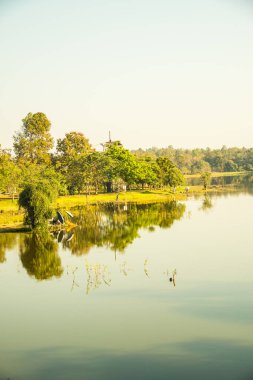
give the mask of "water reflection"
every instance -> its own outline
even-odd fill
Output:
[[[91,380],[129,378],[141,380],[166,379],[174,377],[178,380],[188,379],[193,380],[211,379],[228,380],[249,379],[253,369],[252,362],[253,349],[252,290],[253,267],[251,230],[253,207],[252,197],[242,195],[236,199],[233,192],[232,197],[215,199],[215,206],[210,213],[203,213],[201,204],[208,205],[209,199],[187,200],[187,211],[191,213],[191,219],[185,217],[170,230],[162,230],[163,226],[170,226],[184,215],[184,208],[180,205],[122,206],[89,207],[73,211],[78,227],[73,230],[55,232],[54,237],[28,234],[10,235],[0,238],[3,253],[16,242],[16,248],[6,255],[6,263],[0,267],[1,326],[0,377],[23,380],[56,379]],[[116,262],[111,251],[119,234],[130,237],[125,241],[132,242],[136,234],[142,237],[131,246],[126,246],[125,255],[118,255]],[[43,282],[31,281],[26,273],[40,279],[59,275],[62,271],[59,256],[65,271],[60,280]],[[81,255],[83,247],[102,247],[94,250],[87,256],[76,257],[72,249],[76,249]],[[25,268],[17,274],[16,267],[20,257]],[[131,224],[136,223],[135,235]],[[86,298],[85,291],[93,296]]]
[[[213,203],[210,197],[206,194],[203,199],[202,204],[200,208],[201,210],[206,211],[212,208],[213,207]]]
[[[43,280],[62,276],[63,270],[58,252],[59,243],[66,250],[75,255],[84,255],[88,253],[92,247],[105,247],[115,252],[123,252],[139,235],[139,231],[142,227],[150,232],[154,232],[157,226],[164,229],[170,228],[175,220],[181,219],[184,214],[186,206],[183,204],[174,202],[163,204],[140,205],[132,204],[106,204],[102,206],[96,205],[76,208],[73,212],[75,215],[76,228],[67,230],[56,230],[50,234],[46,231],[36,232],[19,236],[19,248],[21,261],[28,274],[39,280]],[[87,264],[86,269],[88,279],[87,282],[87,289],[96,288],[102,283],[109,284],[110,279],[106,268],[98,267],[99,264]],[[17,243],[17,234],[0,234],[0,263],[5,262],[5,252]],[[119,271],[126,276],[130,270],[126,263],[122,263]],[[73,281],[72,288],[76,287],[75,273],[67,268],[67,274],[73,273]],[[144,263],[144,272],[149,278],[148,265],[148,259]]]
[[[246,192],[252,194],[253,194],[253,177],[252,173],[250,174],[244,174],[231,176],[217,177],[213,176],[211,179],[211,186],[233,187],[234,188],[241,191],[242,192]],[[195,186],[201,185],[201,183],[200,178],[188,178],[187,180],[187,184],[191,186]]]
[[[16,242],[17,235],[16,234],[8,233],[1,233],[0,236],[0,263],[6,262],[5,261],[6,259],[5,254],[7,249],[10,249],[15,246]]]
[[[98,263],[91,264],[86,261],[87,284],[86,290],[86,294],[89,294],[90,291],[98,288],[102,285],[105,285],[110,286],[111,282],[111,276],[107,265],[105,265]]]
[[[28,274],[35,277],[36,279],[41,280],[52,278],[53,276],[60,277],[63,272],[61,264],[61,260],[57,253],[58,251],[58,245],[52,238],[47,231],[42,231],[42,232],[24,236],[20,243],[20,253],[21,261]]]
[[[120,204],[109,204],[101,206],[89,206],[77,209],[73,212],[76,216],[74,221],[78,224],[77,228],[62,235],[60,240],[58,232],[54,233],[56,239],[62,242],[63,248],[70,249],[73,254],[78,255],[87,254],[93,246],[100,247],[105,246],[115,252],[124,252],[127,246],[132,243],[135,239],[139,237],[139,229],[144,228],[151,232],[154,231],[156,226],[163,228],[170,228],[175,220],[181,219],[185,211],[185,204],[174,202],[163,204],[141,205],[132,204],[128,205]]]

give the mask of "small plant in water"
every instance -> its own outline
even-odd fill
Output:
[[[144,262],[144,273],[145,273],[147,277],[149,277],[148,268],[148,259],[146,258]]]
[[[97,263],[91,264],[89,264],[87,260],[85,266],[86,267],[87,279],[87,283],[86,294],[87,294],[92,290],[98,289],[101,285],[105,284],[110,287],[111,281],[110,272],[108,271],[108,267],[105,265]]]
[[[128,272],[132,270],[131,268],[127,267],[127,262],[125,261],[121,264],[120,268],[120,272],[124,274],[126,277],[128,274]]]

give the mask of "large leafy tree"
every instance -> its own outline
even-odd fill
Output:
[[[65,179],[68,190],[71,194],[82,191],[85,184],[85,167],[84,158],[93,151],[88,139],[80,132],[71,132],[66,134],[64,138],[57,140],[56,155],[54,158],[55,167],[59,169]]]
[[[57,152],[57,161],[62,168],[67,167],[71,162],[75,161],[91,152],[92,148],[90,144],[88,139],[87,139],[82,132],[76,132],[72,131],[74,132],[67,133],[63,139],[58,139],[56,148]]]
[[[108,162],[108,157],[103,153],[105,152],[96,152],[94,151],[87,155],[81,160],[82,162],[82,172],[84,177],[84,181],[87,186],[91,185],[95,187],[95,192],[97,193],[100,186],[104,184],[106,181],[106,171],[110,162],[110,159]]]
[[[171,161],[166,157],[160,157],[156,160],[157,168],[157,175],[159,179],[160,184],[163,186],[168,185],[172,187],[175,187],[184,183],[184,178],[180,170],[176,167],[172,161]]]
[[[107,148],[105,152],[105,157],[107,161],[107,166],[106,164],[105,172],[107,191],[110,192],[112,191],[113,181],[120,179],[124,181],[128,186],[132,184],[137,182],[138,176],[138,164],[136,158],[126,149],[118,142],[110,143]]]
[[[141,184],[142,186],[143,189],[145,185],[154,185],[157,181],[157,174],[155,170],[155,168],[153,164],[150,160],[146,159],[145,160],[139,161],[138,164],[138,175],[137,182]]]
[[[21,170],[17,166],[14,161],[9,152],[5,150],[1,149],[1,145],[0,147],[0,191],[6,192],[14,196],[14,194],[18,191],[21,179]]]
[[[14,151],[18,162],[27,166],[27,164],[50,164],[50,156],[49,152],[53,147],[53,139],[50,134],[50,130],[51,124],[46,115],[42,111],[34,114],[30,113],[22,120],[23,123],[21,131],[16,133],[14,136]]]

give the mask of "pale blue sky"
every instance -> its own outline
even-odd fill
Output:
[[[253,1],[248,0],[46,0],[0,0],[0,117],[1,135],[0,142],[4,148],[11,147],[14,131],[19,129],[23,117],[29,112],[44,112],[52,122],[52,133],[55,139],[63,137],[65,133],[73,130],[83,132],[95,146],[107,139],[109,129],[114,139],[120,139],[127,148],[159,146],[191,147],[252,146],[253,138]]]

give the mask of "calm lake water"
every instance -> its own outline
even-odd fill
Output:
[[[217,380],[253,380],[253,196],[245,192],[208,197],[191,198],[185,202],[144,206],[129,205],[94,207],[73,210],[78,226],[75,230],[47,235],[35,236],[27,234],[0,234],[0,296],[1,302],[0,379],[23,380],[37,379],[62,380],[138,379]]]

